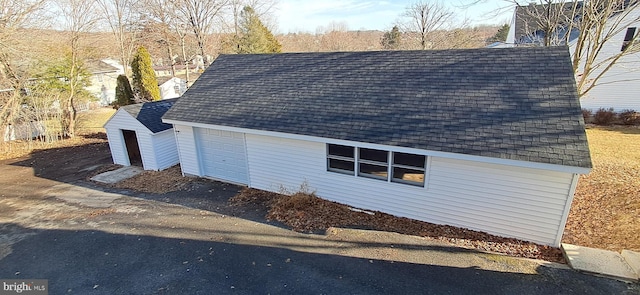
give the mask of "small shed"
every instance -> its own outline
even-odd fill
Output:
[[[161,118],[177,99],[165,100],[129,105],[120,108],[107,122],[104,126],[106,131],[113,160],[114,163],[126,166],[132,165],[141,166],[146,170],[162,170],[179,163],[177,147],[172,125],[163,123]]]
[[[163,117],[163,121],[174,125],[183,173],[207,177],[277,192],[283,188],[294,191],[304,185],[320,197],[352,206],[435,223],[452,225],[559,247],[579,175],[590,172],[591,161],[569,53],[566,47],[454,50],[221,55]]]

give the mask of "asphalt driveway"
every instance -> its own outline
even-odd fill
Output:
[[[563,266],[466,250],[420,238],[388,233],[347,229],[331,229],[323,235],[294,233],[277,224],[265,221],[261,209],[229,207],[225,201],[237,191],[237,187],[210,181],[195,181],[188,190],[164,195],[145,194],[101,187],[84,180],[90,171],[110,160],[103,147],[93,146],[90,153],[82,153],[76,148],[36,153],[28,158],[0,162],[0,279],[49,279],[50,294],[498,294],[640,294],[639,286],[578,273]]]

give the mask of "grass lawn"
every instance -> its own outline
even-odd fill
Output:
[[[565,230],[563,242],[585,246],[618,251],[624,249],[640,251],[640,129],[631,127],[598,127],[587,129],[587,134],[594,167],[590,174],[581,176]]]

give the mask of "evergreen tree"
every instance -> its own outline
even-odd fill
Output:
[[[505,42],[507,38],[508,33],[510,28],[510,25],[508,24],[503,24],[499,29],[496,34],[489,39],[490,42]]]
[[[245,54],[256,53],[280,53],[282,46],[276,39],[266,26],[261,22],[258,16],[250,6],[245,6],[241,14],[240,27],[241,36],[238,39],[237,53]]]
[[[124,75],[119,75],[117,78],[117,83],[115,93],[115,100],[116,98],[115,104],[118,106],[130,105],[129,104],[133,103],[134,95],[128,78]]]
[[[401,41],[401,33],[398,27],[399,26],[394,26],[391,31],[385,33],[382,38],[381,43],[382,47],[387,50],[396,50],[400,47]]]
[[[152,66],[151,57],[149,53],[145,48],[140,46],[135,54],[131,63],[132,73],[132,86],[134,94],[138,100],[147,101],[151,101],[160,100],[160,91],[155,73]]]

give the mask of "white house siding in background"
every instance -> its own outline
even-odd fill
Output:
[[[615,65],[598,81],[596,86],[580,99],[581,108],[596,111],[601,108],[609,109],[613,107],[615,111],[632,110],[640,111],[640,72],[640,28],[640,22],[637,22],[631,26],[636,28],[636,52],[629,54],[617,61]],[[610,58],[621,52],[622,45],[628,28],[617,28],[621,30],[613,37],[605,43],[595,64],[604,59]],[[608,20],[609,25],[605,30],[605,32],[612,29],[611,24],[623,23],[627,23],[631,20],[640,19],[640,8],[637,8],[627,14],[623,21],[619,20],[621,14]],[[508,45],[515,46],[515,10],[511,21],[510,28],[506,42]],[[570,52],[573,57],[575,47],[575,41],[570,44]],[[598,73],[594,72],[590,77],[596,77]]]
[[[429,156],[427,161],[425,187],[421,187],[326,171],[327,156],[326,143],[319,139],[311,141],[245,133],[247,162],[249,169],[249,187],[281,193],[283,189],[289,192],[296,192],[303,185],[323,198],[363,209],[376,210],[399,216],[440,224],[445,224],[468,228],[502,236],[512,237],[544,244],[558,246],[565,223],[575,183],[577,177],[572,173]],[[183,173],[202,176],[202,161],[196,147],[197,136],[190,135],[189,145],[180,145]],[[429,155],[427,151],[360,143],[328,142],[338,144],[400,152]],[[190,127],[175,125],[179,136],[186,136]]]
[[[636,51],[621,58],[598,81],[596,86],[590,90],[587,94],[580,98],[582,108],[595,111],[601,108],[613,108],[617,111],[621,111],[629,109],[633,110],[640,111],[640,72],[640,37],[640,22],[637,22],[631,26],[636,28]],[[618,27],[619,32],[613,37],[605,43],[594,65],[605,59],[608,59],[620,53],[627,30],[627,28]],[[612,29],[612,24],[627,23],[631,20],[640,19],[640,8],[636,8],[628,14],[621,21],[622,14],[612,17],[608,22],[608,26],[605,30],[605,32]],[[513,43],[514,39],[515,15],[506,41]],[[573,58],[576,43],[574,42],[570,44],[570,52]],[[596,77],[599,72],[593,72],[590,77]],[[600,67],[605,68],[606,64]],[[583,58],[583,63],[587,58]],[[578,70],[577,74],[581,74]]]
[[[175,138],[171,129],[154,134],[146,127],[123,109],[119,109],[105,125],[104,127],[106,131],[114,164],[127,166],[131,165],[124,140],[122,130],[130,130],[135,131],[141,156],[143,167],[146,170],[162,170],[179,163]]]
[[[640,75],[640,37],[640,22],[636,22],[631,26],[636,28],[635,47],[636,51],[618,60],[614,66],[604,75],[593,89],[580,99],[582,108],[594,110],[601,108],[613,108],[617,111],[629,109],[640,111]],[[615,36],[605,43],[599,55],[599,60],[611,57],[621,52],[622,47],[627,30],[627,28],[620,28],[621,30]],[[631,20],[640,19],[640,8],[636,8],[630,12],[620,21],[621,15],[609,19],[608,24],[623,23],[627,23]],[[571,53],[576,45],[571,46]],[[605,31],[612,29],[608,27]],[[591,76],[595,77],[595,73]]]
[[[168,80],[160,85],[159,84],[161,99],[168,99],[180,97],[183,93],[187,90],[185,81],[177,77],[173,77]]]
[[[640,111],[640,71],[640,53],[635,53],[621,58],[619,62],[615,65],[599,80],[598,84],[585,95],[580,100],[582,108],[595,111],[601,108],[614,108],[615,111],[631,110]],[[606,51],[620,51],[620,47],[626,30],[624,30],[621,36],[616,36],[611,43],[603,49]],[[640,31],[640,23],[638,23],[638,31]]]

